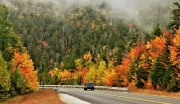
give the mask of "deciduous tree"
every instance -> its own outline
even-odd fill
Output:
[[[28,89],[29,87],[29,92],[34,91],[38,89],[39,85],[37,74],[37,72],[38,71],[34,70],[33,62],[30,58],[29,54],[25,53],[14,52],[14,56],[12,60],[12,65],[11,72],[14,73],[14,71],[18,69],[19,68],[24,76],[25,77],[25,81],[27,84]]]
[[[7,69],[7,65],[6,62],[2,56],[2,54],[0,51],[0,101],[8,99],[10,96],[9,92],[10,90],[11,85],[10,82],[10,74]]]

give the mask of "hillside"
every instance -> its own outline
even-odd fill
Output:
[[[119,1],[102,0],[94,2],[83,0],[82,2],[79,0],[72,2],[64,0],[56,0],[52,1],[48,0],[44,1],[40,0],[7,0],[9,1],[2,0],[0,4],[5,3],[9,9],[8,16],[9,21],[12,22],[13,30],[14,34],[20,39],[18,44],[21,44],[25,49],[32,59],[33,63],[31,63],[36,71],[40,82],[44,81],[47,84],[83,84],[88,81],[94,82],[95,85],[118,86],[144,88],[156,90],[165,90],[175,92],[180,91],[179,82],[180,84],[179,73],[179,38],[179,30],[173,30],[167,29],[167,25],[172,22],[176,24],[177,22],[176,28],[179,24],[178,18],[179,3],[172,4],[177,0],[166,0],[162,2],[154,0],[150,1],[139,0],[139,1]],[[18,55],[22,56],[17,53],[17,57],[12,55],[12,54],[15,51],[11,50],[11,57],[4,60],[9,62],[14,57],[18,62]],[[11,64],[7,64],[9,69]],[[5,54],[9,54],[6,52],[2,51]],[[13,48],[17,46],[13,44]],[[19,51],[22,52],[23,48]],[[22,69],[27,70],[24,67]]]

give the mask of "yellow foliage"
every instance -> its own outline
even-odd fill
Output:
[[[14,52],[14,56],[12,60],[12,65],[11,72],[13,73],[17,68],[21,69],[21,70],[23,73],[25,77],[27,84],[28,87],[32,90],[37,90],[39,86],[38,78],[37,75],[37,71],[34,70],[33,62],[30,58],[29,54],[25,53],[22,53],[22,54],[18,52]]]
[[[170,54],[170,59],[173,63],[173,65],[176,65],[177,63],[176,58],[177,60],[177,56],[178,52],[177,54],[177,48],[175,47],[170,47],[170,51],[171,55]]]
[[[83,58],[86,60],[92,60],[92,56],[90,52],[89,52],[85,54],[84,54]]]
[[[102,49],[105,50],[106,49],[106,45],[104,45]]]
[[[94,29],[96,25],[95,26],[95,21],[93,19],[91,26],[92,29]]]
[[[72,75],[69,71],[65,70],[62,72],[60,72],[60,74],[62,81],[67,81],[71,79]]]
[[[81,62],[82,60],[81,59],[77,59],[76,61],[75,59],[75,65],[78,67],[82,67],[83,66]]]
[[[100,58],[100,54],[97,54],[97,58],[99,59]]]
[[[175,45],[178,47],[180,46],[180,27],[177,31],[176,29],[176,32],[174,40]]]

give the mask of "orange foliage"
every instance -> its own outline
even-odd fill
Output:
[[[83,58],[86,60],[92,60],[92,56],[90,52],[89,52],[85,54],[84,54]]]
[[[120,84],[123,86],[128,86],[128,83],[127,76],[131,67],[131,62],[130,58],[124,58],[121,65],[120,65],[116,67],[115,68],[116,72],[116,76],[120,79],[124,81]]]
[[[54,70],[50,70],[48,74],[49,74],[53,77],[55,74]]]
[[[14,58],[12,60],[12,66],[11,71],[14,72],[15,71],[18,64],[20,64],[23,59],[21,54],[18,52],[14,52]]]
[[[122,86],[126,86],[127,87],[129,83],[128,84],[128,79],[127,79],[129,71],[130,71],[131,65],[134,60],[138,57],[140,53],[142,53],[146,52],[146,48],[144,44],[142,43],[144,42],[140,42],[136,47],[131,50],[132,51],[128,53],[125,58],[123,58],[122,62],[119,66],[115,67],[117,79],[118,78],[123,81],[121,83]],[[133,83],[132,86],[134,85]]]
[[[88,71],[85,67],[82,71],[82,82],[83,84],[87,82],[86,77],[85,79],[86,75],[86,74]]]
[[[178,47],[179,49],[180,45],[180,29],[178,30],[176,30],[175,39],[174,37],[174,42],[177,48]]]
[[[170,59],[173,63],[171,64],[175,65],[178,64],[177,55],[178,55],[177,48],[175,47],[168,47],[170,48],[170,52],[171,54]]]
[[[146,47],[150,56],[152,59],[153,60],[154,60],[159,56],[157,55],[161,55],[163,52],[165,45],[165,39],[162,37],[156,37],[155,39],[150,41],[150,42],[147,43]]]
[[[134,58],[137,58],[140,53],[142,53],[146,52],[146,47],[143,42],[139,42],[141,43],[138,43],[136,47],[135,47],[131,50],[131,54],[135,55],[134,56]]]
[[[169,46],[169,49],[171,54],[170,59],[173,63],[171,64],[175,65],[179,65],[177,64],[180,63],[180,60],[178,56],[180,54],[179,50],[180,46],[180,29],[178,30],[176,30],[176,32],[174,40],[173,39],[174,45],[173,46]]]
[[[65,82],[70,80],[72,76],[71,72],[70,72],[66,70],[62,71],[64,72],[60,72],[61,80]]]
[[[108,77],[106,84],[108,86],[112,86],[113,84],[114,76],[109,76],[111,77]]]
[[[175,37],[173,41],[174,42],[174,46],[170,46],[169,49],[170,47],[170,52],[171,54],[170,59],[172,63],[172,64],[176,66],[176,68],[174,69],[178,77],[177,76],[176,80],[180,80],[180,72],[179,74],[180,68],[180,55],[179,57],[180,53],[180,29],[176,30],[176,32]]]
[[[171,54],[170,59],[171,60],[173,65],[176,65],[179,69],[180,67],[180,56],[179,58],[180,52],[179,53],[180,43],[180,29],[178,30],[176,30],[175,39],[174,37],[173,43],[174,41],[174,46],[171,46],[169,47],[170,51]]]
[[[150,78],[148,78],[148,82],[146,84],[145,82],[145,87],[148,89],[154,89],[154,86],[153,88],[152,82]]]
[[[25,53],[22,53],[22,54],[18,52],[14,52],[14,56],[12,60],[12,65],[11,72],[13,73],[17,68],[21,69],[22,72],[25,77],[26,83],[27,81],[27,86],[32,90],[36,90],[39,86],[37,74],[37,71],[34,70],[33,62],[30,58],[29,54]]]

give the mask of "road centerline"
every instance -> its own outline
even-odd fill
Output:
[[[103,94],[101,95],[112,96],[122,98],[130,99],[135,100],[147,102],[150,102],[160,104],[171,104],[173,103],[162,102],[153,100],[149,100],[140,98],[135,98],[131,97],[123,96],[116,95],[103,93],[95,92],[90,92],[90,93]]]
[[[94,94],[92,93],[102,95],[111,96],[115,97],[128,99],[141,101],[153,103],[160,104],[171,104],[173,103],[164,102],[152,100],[145,99],[132,97],[124,96],[117,95],[104,93],[98,92],[97,92],[91,91],[93,92],[87,92],[90,93]],[[76,92],[76,90],[71,90],[74,91]],[[83,90],[82,92],[84,92]],[[86,92],[86,91],[85,90],[85,92]]]

